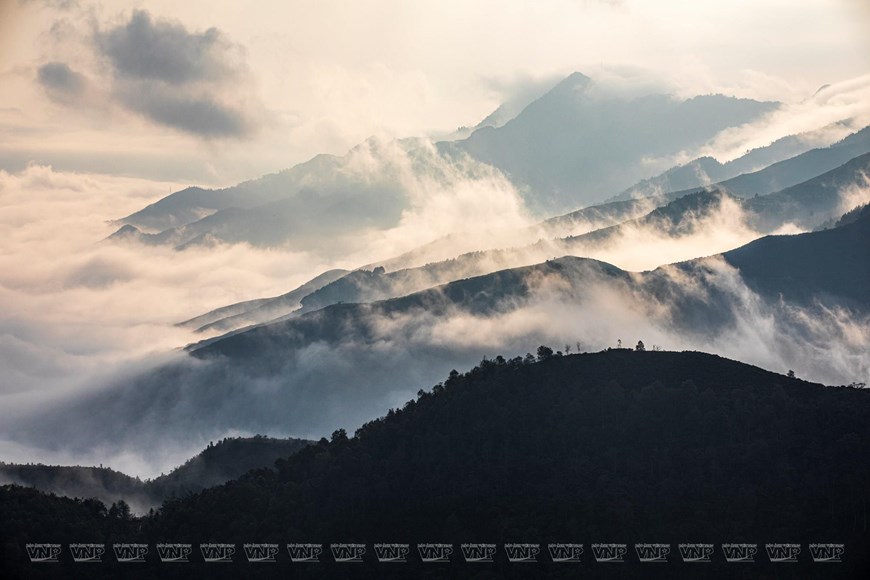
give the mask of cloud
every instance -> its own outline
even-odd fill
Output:
[[[37,79],[50,98],[62,104],[74,104],[86,93],[88,83],[85,76],[71,69],[68,64],[61,62],[50,62],[39,67],[37,74]]]
[[[239,74],[240,63],[233,64],[239,57],[234,54],[238,49],[217,29],[211,28],[201,33],[190,33],[182,24],[165,21],[153,21],[148,11],[135,10],[128,23],[100,33],[97,37],[97,44],[102,53],[109,59],[117,75],[123,77],[165,82],[177,86],[197,82],[219,82],[235,79]]]
[[[147,11],[135,10],[127,22],[105,30],[98,29],[94,37],[94,47],[108,62],[112,71],[113,93],[123,106],[157,123],[204,138],[230,137],[237,138],[249,136],[256,128],[260,111],[247,86],[251,81],[244,59],[244,50],[232,42],[218,29],[210,28],[202,32],[190,32],[181,23],[164,20],[154,20]]]
[[[135,83],[121,85],[117,91],[118,100],[131,110],[142,114],[155,122],[205,138],[222,137],[242,137],[248,135],[253,128],[250,121],[242,111],[224,105],[213,100],[207,96],[190,96],[180,95],[171,89],[165,87]]]

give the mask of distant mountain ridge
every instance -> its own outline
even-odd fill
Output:
[[[533,264],[556,254],[586,256],[627,234],[646,232],[652,236],[677,239],[693,235],[708,226],[708,221],[724,211],[735,212],[742,211],[747,226],[761,233],[772,233],[785,226],[812,229],[836,219],[843,210],[843,188],[861,184],[864,175],[870,175],[870,154],[865,154],[808,181],[772,194],[742,199],[716,187],[688,194],[666,203],[668,196],[653,200],[633,200],[596,206],[548,220],[547,225],[533,233],[556,233],[594,222],[603,223],[652,209],[643,215],[580,235],[541,240],[528,245],[471,253],[417,267],[380,271],[383,266],[363,268],[342,276],[309,292],[299,292],[291,307],[278,300],[254,301],[249,308],[243,303],[229,307],[233,313],[242,308],[248,313],[223,317],[218,311],[193,320],[218,320],[199,327],[198,331],[234,331],[250,324],[260,324],[278,320],[291,314],[298,315],[340,302],[368,302],[396,297],[467,277],[481,275],[501,269]],[[421,258],[415,256],[402,256],[382,263],[387,266],[401,265],[405,260]],[[731,209],[723,209],[723,203],[731,203]],[[869,191],[864,201],[870,202]]]
[[[443,177],[445,165],[461,169],[470,159],[492,171],[499,170],[515,183],[531,208],[549,213],[595,202],[651,173],[641,159],[667,155],[705,143],[721,130],[749,122],[776,109],[778,104],[714,95],[681,100],[665,95],[650,95],[629,100],[601,92],[589,78],[576,72],[524,108],[516,117],[498,127],[484,126],[474,131],[467,139],[436,144],[434,151],[412,139],[386,144],[371,138],[342,157],[321,155],[287,170],[218,190],[192,187],[170,195],[118,221],[120,228],[110,239],[172,246],[182,250],[195,245],[244,242],[266,247],[289,245],[302,249],[315,248],[332,234],[350,235],[366,228],[385,228],[396,224],[408,202],[404,171]]]

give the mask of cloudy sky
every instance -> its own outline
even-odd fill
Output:
[[[0,169],[18,170],[33,161],[60,169],[210,185],[227,184],[286,167],[322,152],[340,154],[371,135],[439,135],[479,121],[504,101],[529,99],[560,77],[577,70],[620,90],[670,90],[684,95],[717,92],[800,103],[824,84],[842,82],[870,73],[870,10],[864,0],[803,0],[798,7],[788,0],[732,0],[717,3],[686,0],[544,0],[537,2],[367,0],[363,2],[325,0],[259,1],[255,4],[206,0],[170,1],[0,0]]]

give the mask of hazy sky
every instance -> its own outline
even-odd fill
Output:
[[[31,161],[52,164],[56,169],[101,172],[175,181],[222,185],[283,168],[321,152],[340,153],[374,133],[399,136],[446,133],[459,126],[475,124],[505,100],[535,94],[557,78],[577,70],[621,90],[672,90],[684,95],[714,92],[799,102],[824,84],[839,82],[870,73],[870,10],[864,0],[731,0],[720,2],[689,0],[542,0],[535,2],[480,0],[407,1],[262,0],[252,3],[199,0],[174,1],[0,0],[0,169],[17,170]]]

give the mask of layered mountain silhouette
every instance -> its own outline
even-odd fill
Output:
[[[707,346],[759,361],[779,360],[779,371],[791,367],[802,377],[809,371],[838,378],[845,384],[863,379],[855,370],[867,359],[853,336],[870,313],[866,281],[870,278],[870,214],[865,210],[833,229],[797,235],[766,237],[731,252],[661,267],[649,272],[628,272],[601,261],[568,256],[529,266],[497,271],[385,300],[357,303],[341,302],[190,345],[188,355],[129,379],[117,386],[43,413],[37,424],[22,417],[6,426],[33,440],[64,438],[72,445],[89,445],[93,439],[136,445],[135,433],[147,433],[170,439],[190,430],[206,433],[238,430],[320,433],[345,425],[360,425],[408,393],[408,385],[430,385],[452,367],[467,366],[493,350],[525,350],[531,342],[554,341],[580,350],[615,342],[625,330],[643,328],[649,343]],[[360,277],[374,279],[387,273],[367,272]],[[830,356],[832,340],[839,346],[837,356]],[[78,426],[87,420],[87,432]],[[759,342],[755,349],[742,346]]]
[[[724,227],[716,221],[725,216],[761,234],[774,232],[784,227],[812,229],[835,220],[842,212],[846,203],[870,202],[870,195],[861,188],[870,172],[870,154],[865,154],[833,170],[800,184],[771,194],[744,199],[733,196],[723,185],[684,195],[657,208],[652,200],[634,200],[604,204],[548,220],[543,227],[529,231],[527,238],[537,239],[542,234],[563,232],[574,227],[585,230],[584,223],[605,223],[654,207],[647,215],[576,236],[540,240],[530,245],[463,254],[455,258],[427,264],[423,266],[386,271],[386,267],[418,262],[433,252],[432,247],[342,275],[335,274],[334,280],[317,288],[306,285],[288,294],[292,300],[283,297],[236,304],[196,318],[185,324],[200,331],[232,331],[253,324],[262,324],[291,314],[298,315],[341,302],[368,302],[396,297],[467,277],[480,275],[506,268],[533,264],[554,255],[594,255],[629,238],[682,239],[704,231]],[[856,188],[856,199],[851,201],[844,193],[850,187]],[[451,241],[445,240],[444,252]],[[522,234],[514,237],[522,241]]]

